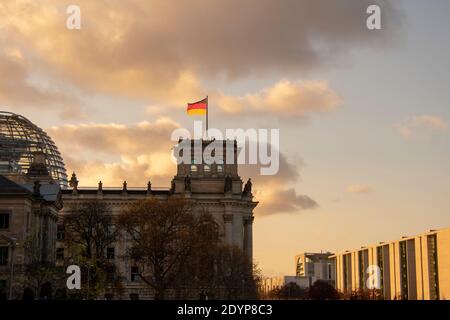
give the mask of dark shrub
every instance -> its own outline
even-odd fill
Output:
[[[338,299],[338,294],[334,287],[332,285],[325,281],[317,280],[311,287],[309,291],[309,298],[313,300],[323,300]]]

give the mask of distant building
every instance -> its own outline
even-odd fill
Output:
[[[287,276],[277,276],[275,277],[267,278],[262,281],[261,288],[261,293],[266,297],[274,290],[282,288],[282,287],[291,283],[295,283],[297,285],[301,288],[305,289],[309,288],[312,284],[311,283],[311,277]]]
[[[16,299],[21,297],[25,285],[24,280],[26,266],[32,263],[53,263],[55,259],[55,253],[58,213],[62,206],[60,189],[59,184],[55,182],[47,170],[45,164],[45,155],[40,152],[34,152],[34,159],[30,165],[26,174],[18,173],[3,173],[0,177],[0,295]]]
[[[264,279],[261,286],[261,292],[265,297],[273,290],[282,288],[282,287],[291,283],[295,283],[300,287],[305,289],[310,287],[318,280],[325,281],[334,286],[335,284],[335,263],[333,258],[330,257],[334,254],[327,252],[325,253],[302,253],[295,256],[295,276],[277,276]]]
[[[441,230],[433,230],[413,237],[403,237],[399,240],[377,244],[346,252],[336,254],[332,257],[336,260],[337,288],[341,292],[349,294],[355,291],[367,290],[367,281],[370,275],[367,271],[369,266],[378,267],[380,272],[379,277],[371,276],[371,280],[379,280],[380,285],[379,289],[383,299],[426,300],[450,299],[450,228]]]
[[[327,251],[326,253],[303,253],[295,256],[295,268],[297,277],[309,277],[311,284],[318,280],[326,281],[335,286],[335,260],[329,257],[333,254]]]

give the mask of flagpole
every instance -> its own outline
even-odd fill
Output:
[[[206,98],[206,138],[208,141],[208,114],[209,104],[208,95]]]

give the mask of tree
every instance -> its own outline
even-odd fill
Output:
[[[54,263],[50,261],[42,260],[41,251],[37,246],[37,241],[33,240],[32,237],[27,237],[24,242],[24,249],[27,262],[25,266],[25,284],[27,285],[27,289],[33,290],[33,296],[39,297],[41,299],[51,299],[52,297],[51,283],[57,275],[58,271]]]
[[[310,287],[309,292],[309,298],[313,300],[321,300],[338,299],[339,297],[338,293],[332,285],[325,281],[321,280],[318,280]]]
[[[174,285],[188,256],[193,249],[196,238],[196,228],[200,222],[191,212],[191,207],[188,202],[180,198],[173,198],[166,200],[143,200],[132,203],[126,212],[119,217],[118,223],[131,239],[132,245],[129,249],[127,256],[136,266],[140,278],[155,291],[155,299],[163,299],[168,288]]]
[[[97,200],[93,200],[87,202],[74,205],[69,210],[70,214],[64,217],[64,223],[66,234],[66,240],[68,244],[81,246],[82,251],[82,255],[90,259],[102,259],[105,257],[107,248],[117,240],[118,232],[114,226],[112,215],[109,207],[105,202]]]
[[[113,245],[117,240],[119,236],[119,232],[115,226],[115,222],[110,209],[105,202],[97,200],[93,200],[87,202],[79,203],[68,209],[70,213],[63,218],[68,255],[67,260],[71,263],[76,263],[83,269],[86,276],[81,279],[85,285],[87,298],[95,298],[109,286],[119,290],[121,289],[120,275],[114,265],[107,260],[106,254],[107,248]],[[111,270],[115,273],[112,277],[109,274]]]
[[[252,264],[247,255],[239,247],[222,244],[217,249],[217,275],[218,281],[224,292],[223,298],[228,299],[256,299],[258,291],[259,283],[261,278],[260,271],[257,266]]]
[[[280,288],[272,290],[273,291],[268,294],[272,298],[285,300],[294,299],[299,299],[303,300],[308,298],[308,292],[306,289],[302,288],[295,283],[291,282],[286,284]]]
[[[191,248],[182,265],[174,282],[175,291],[175,297],[180,298],[198,298],[202,300],[214,298],[220,286],[216,275],[217,255],[217,248],[220,242],[218,227],[212,216],[207,212],[203,210],[198,213],[196,219],[194,216],[195,223],[191,235]]]
[[[353,291],[346,297],[350,300],[382,300],[383,298],[383,294],[381,290],[377,289],[359,289],[354,291]]]
[[[169,290],[176,298],[219,298],[223,297],[234,299],[245,297],[256,297],[257,285],[252,270],[252,264],[242,250],[236,247],[223,244],[220,239],[217,225],[212,216],[206,211],[194,212],[192,203],[182,198],[171,198],[167,200],[144,200],[132,203],[126,212],[118,219],[118,223],[131,240],[132,245],[128,250],[127,257],[138,269],[138,273],[143,282],[150,286],[155,291],[155,299],[164,299]]]
[[[178,282],[183,289],[184,286],[179,281],[183,281],[194,288],[193,292],[199,294],[196,296],[185,291],[181,298],[191,297],[195,298],[222,299],[256,299],[258,294],[258,286],[261,278],[259,269],[255,263],[254,267],[247,255],[239,247],[232,245],[228,245],[221,242],[212,241],[203,243],[193,251],[191,255],[187,258],[185,266],[179,278]]]

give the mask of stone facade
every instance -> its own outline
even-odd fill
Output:
[[[238,173],[238,166],[235,161],[234,164],[225,164],[215,163],[208,165],[201,163],[195,164],[192,160],[191,164],[178,164],[177,173],[171,181],[171,189],[154,188],[149,181],[146,188],[137,188],[129,187],[125,181],[121,187],[113,188],[104,187],[100,181],[97,188],[82,188],[74,173],[70,182],[70,188],[62,191],[62,196],[65,208],[60,213],[62,218],[70,213],[70,208],[75,204],[96,199],[106,202],[113,215],[120,215],[132,201],[144,199],[166,199],[173,196],[183,196],[193,202],[193,213],[205,211],[213,216],[217,224],[220,238],[226,243],[235,245],[242,249],[251,259],[253,255],[253,210],[257,204],[253,199],[250,180],[244,185]],[[116,266],[125,279],[125,294],[120,298],[126,298],[137,295],[141,298],[151,298],[151,293],[147,286],[133,279],[132,268],[127,262],[116,258]],[[123,236],[111,249],[116,257],[123,255],[128,247],[127,239]],[[57,245],[60,251],[64,250],[64,240],[60,239]],[[203,141],[203,149],[207,146],[209,142]]]
[[[24,273],[26,266],[33,262],[54,263],[55,259],[56,238],[58,213],[62,206],[59,184],[54,183],[43,163],[43,154],[38,153],[26,175],[14,173],[0,175],[0,290],[2,294],[12,298],[20,298],[25,285],[24,278]]]

